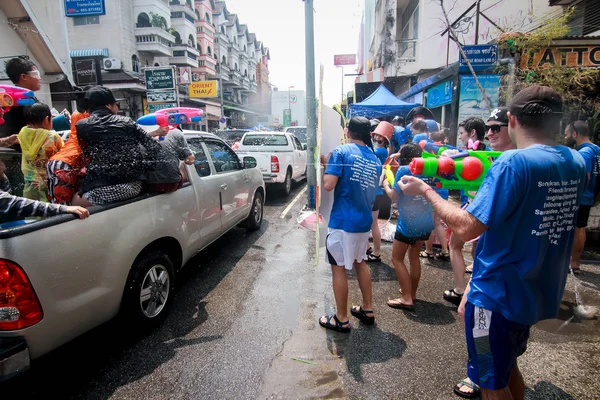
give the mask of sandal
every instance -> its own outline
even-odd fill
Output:
[[[332,315],[326,315],[320,318],[319,323],[322,327],[336,331],[344,333],[349,333],[351,329],[350,326],[349,321],[343,322],[339,321],[336,314]],[[326,322],[321,322],[321,318],[326,317]],[[331,321],[334,320],[334,322]]]
[[[582,270],[578,267],[576,268],[571,268],[571,272],[572,271],[574,275],[579,275],[581,271]]]
[[[456,292],[454,288],[444,292],[443,299],[457,306],[459,306],[462,300],[464,293],[460,293]]]
[[[353,306],[351,309],[351,314],[355,317],[359,319],[360,321],[366,325],[373,325],[375,321],[375,317],[373,316],[369,316],[366,314],[373,314],[373,310],[365,310],[360,306]]]
[[[435,254],[429,253],[426,251],[422,251],[419,253],[419,257],[423,258],[432,259],[436,256],[433,255]]]
[[[409,305],[402,302],[402,299],[396,299],[392,300],[388,300],[386,303],[389,307],[397,309],[412,310],[413,310],[414,306],[413,305]],[[390,303],[390,302],[394,302],[395,303]]]
[[[468,378],[465,378],[456,385],[454,387],[454,393],[458,396],[463,398],[472,399],[479,398],[481,395],[480,390],[478,385],[473,382]],[[469,393],[461,391],[460,389],[465,386],[473,389],[473,392]]]
[[[369,254],[367,254],[367,258],[366,261],[369,262],[380,262],[381,260],[381,256],[379,255],[375,255],[371,253]]]
[[[436,258],[445,261],[450,261],[450,254],[448,253],[444,253],[442,252],[436,256]]]
[[[465,273],[470,274],[472,274],[473,270],[473,264],[470,264],[470,265],[466,267],[465,272]]]

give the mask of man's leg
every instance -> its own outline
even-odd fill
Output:
[[[580,266],[581,255],[583,251],[585,245],[586,237],[586,227],[581,228],[577,227],[575,231],[575,235],[574,240],[572,252],[571,263],[571,268],[574,270],[579,270]]]
[[[340,322],[348,322],[348,307],[347,303],[348,297],[348,285],[345,267],[341,266],[332,265],[332,282],[334,294],[336,302],[336,314]]]
[[[521,400],[524,398],[520,398],[513,397],[509,388],[508,387],[503,389],[497,390],[490,390],[481,388],[481,398],[484,400]]]
[[[379,210],[373,212],[372,234],[373,240],[373,250],[371,254],[374,256],[380,256],[381,248],[381,233],[378,222]]]
[[[368,266],[364,260],[359,263],[355,262],[354,266],[356,271],[357,278],[362,295],[363,301],[361,306],[363,310],[373,310],[372,301],[372,283],[370,270]],[[367,313],[366,315],[370,317],[373,316],[373,313]],[[346,288],[347,290],[347,283]]]
[[[464,258],[462,252],[464,245],[464,241],[457,236],[454,232],[450,239],[450,259],[453,272],[454,281],[455,285],[455,291],[462,294],[465,290],[465,281],[464,277],[465,271],[465,263]]]
[[[525,385],[524,380],[516,363],[514,368],[512,369],[510,378],[509,383],[509,388],[511,392],[513,399],[520,400],[524,398],[525,389]]]
[[[422,246],[423,241],[419,241],[409,247],[408,251],[410,270],[411,292],[412,300],[416,299],[416,294],[420,279],[421,273],[421,265],[419,256],[419,252]]]

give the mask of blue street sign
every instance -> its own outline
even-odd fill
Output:
[[[219,121],[221,124],[225,124],[226,123],[226,119],[225,117],[221,117]]]
[[[492,68],[496,66],[498,58],[498,49],[497,45],[484,44],[486,45],[467,45],[463,46],[463,50],[474,70],[479,71]],[[468,66],[461,53],[459,63],[459,71],[464,72],[468,72],[469,70]]]
[[[65,0],[65,9],[67,17],[77,17],[97,15],[105,15],[106,13],[105,0]]]

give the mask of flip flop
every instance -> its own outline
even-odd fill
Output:
[[[464,294],[456,292],[454,288],[444,292],[443,299],[457,306],[459,306]]]
[[[337,315],[326,315],[320,318],[319,319],[319,324],[324,328],[344,333],[349,333],[351,329],[350,326],[349,321],[342,323],[337,317]],[[321,322],[321,318],[326,317],[326,322]],[[334,322],[331,321],[334,320]]]
[[[454,393],[461,398],[472,399],[480,398],[481,395],[480,390],[478,385],[473,382],[468,378],[465,378],[456,385],[454,387]],[[462,386],[466,386],[474,390],[472,393],[467,393],[460,391],[460,387],[464,387]]]
[[[360,321],[366,325],[373,325],[375,322],[375,317],[373,316],[367,316],[368,313],[373,313],[373,311],[371,310],[366,310],[362,309],[362,306],[353,306],[351,309],[351,314],[355,317],[359,319]]]
[[[423,258],[432,259],[436,256],[435,255],[426,251],[422,251],[419,253],[419,257]]]
[[[366,261],[369,262],[380,262],[381,260],[381,256],[379,255],[375,255],[371,253],[369,253],[368,252]]]
[[[571,268],[572,271],[574,275],[579,275],[581,271],[581,269],[579,268]]]
[[[395,298],[394,300],[388,300],[386,303],[389,307],[397,309],[412,310],[413,310],[414,306],[412,305],[408,305],[401,302],[403,301],[399,300],[398,299],[396,303],[392,304],[390,304],[390,301],[392,301],[396,300]]]
[[[441,253],[437,255],[436,258],[445,261],[450,261],[450,254],[448,253]]]

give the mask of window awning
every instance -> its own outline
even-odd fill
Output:
[[[87,49],[73,50],[69,53],[71,58],[94,57],[109,57],[109,52],[108,48],[98,48],[94,49]]]

